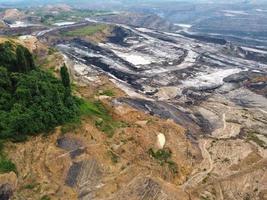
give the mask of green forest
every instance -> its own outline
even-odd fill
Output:
[[[80,100],[71,95],[71,87],[70,80],[67,68],[64,65],[61,69],[61,79],[57,79],[52,73],[43,70],[35,65],[33,57],[28,49],[11,41],[7,41],[7,42],[0,44],[0,139],[10,139],[14,141],[23,141],[30,135],[34,135],[40,133],[45,133],[51,131],[57,126],[71,121],[79,115],[79,110]]]

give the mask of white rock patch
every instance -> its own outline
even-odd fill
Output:
[[[163,149],[165,145],[166,141],[165,135],[161,133],[160,132],[157,136],[157,146],[159,149]]]
[[[144,55],[135,54],[131,53],[127,54],[129,53],[115,52],[118,56],[135,65],[147,65],[151,63],[152,62],[151,58],[148,57]]]
[[[76,23],[74,22],[69,22],[65,21],[67,22],[58,22],[53,24],[53,25],[58,26],[72,25]]]
[[[233,69],[222,69],[209,73],[199,73],[196,77],[182,81],[183,86],[186,87],[197,87],[195,86],[201,87],[215,85],[219,84],[223,84],[223,79],[228,76],[233,74],[238,73],[242,70],[241,69],[235,68]]]

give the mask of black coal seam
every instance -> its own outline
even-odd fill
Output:
[[[198,40],[203,42],[216,44],[223,45],[224,45],[228,42],[224,39],[218,38],[206,36],[198,35],[194,35],[190,34],[183,32],[185,33],[179,33],[182,35],[189,38]]]
[[[202,54],[202,56],[201,54],[202,58],[206,58],[205,57],[213,60],[218,61],[226,65],[230,65],[236,67],[238,67],[238,65],[236,65],[236,64],[221,60],[218,58],[213,57],[206,54]],[[204,60],[204,62],[208,62],[206,61]],[[221,65],[215,64],[219,66]]]
[[[108,49],[103,48],[97,45],[93,44],[89,42],[84,41],[80,39],[75,39],[72,41],[72,45],[76,47],[84,50],[91,51],[100,52],[101,55],[106,55],[104,56],[110,57],[115,61],[119,62],[126,66],[130,69],[136,71],[143,71],[141,70],[136,68],[135,65],[134,65],[127,61],[121,58],[115,54],[115,53]]]
[[[213,129],[210,123],[203,116],[197,115],[196,114],[197,120],[192,119],[189,115],[190,114],[179,110],[178,108],[171,104],[169,104],[165,102],[154,102],[146,100],[140,99],[121,98],[117,101],[128,104],[133,107],[137,109],[142,110],[149,113],[149,114],[159,116],[160,118],[167,119],[172,119],[177,123],[182,125],[183,126],[188,128],[188,134],[194,136],[197,134],[209,134],[211,133]],[[189,127],[192,123],[198,126],[200,130],[200,132],[196,133],[196,130]],[[170,108],[175,113],[177,113],[177,116],[165,109],[166,107]]]
[[[156,33],[145,33],[150,36],[166,42],[168,42],[176,44],[177,43],[176,40],[173,39],[165,35],[161,35]]]
[[[142,90],[142,85],[136,82],[140,77],[124,72],[122,72],[116,69],[111,67],[107,64],[103,62],[101,57],[88,57],[84,56],[82,57],[78,57],[82,59],[77,59],[78,56],[80,56],[80,55],[74,52],[71,52],[62,50],[67,56],[82,63],[86,65],[93,65],[97,71],[108,73],[106,74],[110,75],[110,74],[114,76],[118,79],[124,81],[130,85],[135,89],[138,90]]]
[[[117,79],[122,80],[126,82],[132,86],[134,88],[140,90],[138,89],[142,89],[142,85],[136,82],[139,78],[134,75],[128,73],[122,72],[116,69],[111,67],[107,64],[103,62],[101,58],[93,57],[94,58],[84,57],[82,58],[87,61],[87,64],[91,64],[98,67],[104,71],[111,74],[117,78]]]

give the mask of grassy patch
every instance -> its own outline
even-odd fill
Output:
[[[103,118],[108,120],[112,118],[109,114],[109,113],[102,103],[99,101],[89,102],[91,101],[86,101],[82,100],[82,102],[80,106],[80,114],[83,116],[95,116]]]
[[[58,50],[57,49],[53,47],[49,47],[48,50],[48,55],[51,55],[58,52]]]
[[[75,118],[69,122],[64,124],[61,129],[61,131],[63,134],[74,131],[80,127],[81,123],[80,117],[92,117],[97,116],[108,117],[108,113],[104,107],[100,102],[94,102],[86,101],[81,99],[80,101],[79,110],[79,116]]]
[[[31,190],[32,190],[39,184],[35,183],[30,183],[32,184],[28,184],[24,186],[24,189]]]
[[[207,175],[202,181],[203,184],[206,184],[209,178],[210,174],[207,174]]]
[[[92,101],[94,102],[89,101],[81,100],[80,106],[79,111],[80,109],[80,116],[83,117],[89,117],[93,119],[97,128],[106,134],[107,134],[108,137],[112,137],[115,132],[116,129],[121,128],[128,127],[128,124],[124,122],[114,120],[113,118],[103,104],[99,101]],[[68,132],[73,131],[78,128],[79,128],[81,123],[80,118],[78,118],[73,121],[64,125],[61,130],[63,134]]]
[[[225,163],[229,163],[230,161],[230,159],[228,158],[224,158],[222,162]]]
[[[105,91],[101,91],[97,94],[102,95],[109,96],[110,97],[114,97],[115,95],[115,93],[111,90],[103,90]]]
[[[162,149],[155,151],[153,149],[149,149],[149,154],[155,159],[161,162],[167,162],[167,159],[168,161],[171,157],[171,151],[167,149],[168,150]]]
[[[76,29],[75,30],[62,33],[62,35],[66,36],[75,37],[79,36],[80,37],[85,36],[89,36],[94,35],[94,34],[107,28],[107,25],[103,25],[99,24],[101,25],[96,25],[88,26]]]
[[[172,152],[168,149],[164,149],[158,150],[156,151],[151,148],[148,152],[150,156],[157,160],[162,166],[167,165],[170,170],[173,174],[177,174],[178,172],[178,168],[177,164],[173,161],[171,160],[171,156]]]
[[[42,196],[40,200],[50,200],[51,198],[47,195],[43,195],[45,196]]]
[[[177,164],[173,161],[169,160],[170,161],[167,161],[168,166],[171,171],[173,174],[177,174],[178,172],[178,168]]]
[[[210,198],[205,196],[201,196],[201,200],[210,200]]]
[[[266,143],[260,139],[258,137],[256,134],[257,133],[249,133],[247,137],[247,138],[248,141],[252,141],[259,145],[261,147],[266,148]]]
[[[13,172],[17,173],[16,165],[9,159],[7,157],[3,151],[4,149],[4,141],[0,141],[0,174],[4,173],[8,173],[13,171]]]
[[[104,119],[100,118],[95,121],[95,123],[96,127],[103,132],[107,134],[106,135],[109,137],[112,137],[114,134],[116,129],[120,128],[124,128],[128,126],[126,123],[119,121],[114,121],[111,117],[111,119],[108,118]]]
[[[110,155],[111,161],[115,164],[116,162],[117,164],[119,160],[119,156],[118,156],[114,153],[112,151],[108,151],[109,157]]]
[[[85,102],[84,100],[84,104],[83,102],[80,107],[81,115],[85,116],[89,116],[94,117],[96,127],[100,130],[105,133],[110,137],[112,137],[114,133],[117,128],[123,128],[129,126],[125,122],[117,121],[113,119],[109,112],[105,107],[100,101],[91,102],[87,101]]]
[[[8,173],[13,171],[13,172],[17,173],[16,165],[9,159],[6,156],[2,155],[0,157],[0,173]]]

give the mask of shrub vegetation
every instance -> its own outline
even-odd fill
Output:
[[[51,73],[41,70],[35,66],[32,54],[26,48],[11,42],[6,42],[0,45],[0,139],[12,139],[17,141],[24,140],[29,135],[33,135],[38,133],[50,131],[55,127],[76,118],[79,113],[79,100],[71,95],[70,82],[67,68],[63,65],[61,72],[62,80],[55,78]]]
[[[163,149],[155,150],[151,148],[148,151],[149,155],[160,163],[161,166],[167,165],[169,169],[173,174],[177,174],[178,172],[178,168],[177,164],[173,161],[171,159],[172,152],[168,149]]]
[[[95,121],[97,127],[111,137],[114,133],[114,129],[126,126],[125,123],[114,121],[112,117],[100,101],[91,102],[80,99],[72,95],[70,78],[67,67],[63,65],[60,71],[61,79],[56,78],[52,73],[42,70],[35,65],[33,57],[28,49],[11,41],[0,44],[0,141],[11,140],[16,142],[23,141],[29,136],[51,131],[57,126],[62,125],[65,133],[75,128],[81,123],[80,118],[82,115],[92,117]],[[0,173],[4,173],[12,171],[16,172],[16,166],[6,156],[3,152],[3,146],[1,141],[0,143]],[[45,196],[41,199],[49,199],[49,197]]]

